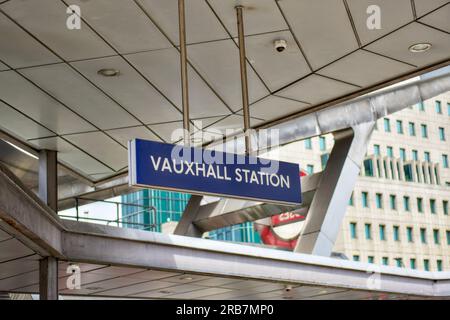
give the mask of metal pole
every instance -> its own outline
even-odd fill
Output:
[[[116,203],[116,209],[117,221],[117,225],[119,228],[119,222],[120,218],[119,211],[119,205],[120,204]]]
[[[189,101],[188,86],[187,63],[186,34],[185,23],[185,4],[184,0],[178,0],[179,26],[180,59],[181,75],[182,99],[183,122],[184,136],[184,143],[187,147],[190,143],[189,134]]]
[[[78,198],[75,198],[76,206],[76,220],[79,221],[79,202]]]
[[[237,25],[239,42],[240,64],[241,87],[242,91],[242,98],[243,110],[244,122],[245,144],[245,150],[246,154],[249,154],[251,150],[251,143],[249,130],[250,126],[249,104],[248,89],[247,75],[246,64],[245,41],[244,33],[243,12],[243,6],[236,6],[237,20]]]

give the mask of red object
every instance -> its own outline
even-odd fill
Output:
[[[298,238],[299,237],[289,240],[282,239],[274,232],[273,228],[280,225],[292,223],[306,218],[302,215],[290,212],[287,212],[271,217],[271,225],[255,224],[255,228],[259,233],[262,240],[264,244],[278,247],[279,248],[292,250],[295,248]],[[305,171],[300,171],[300,177],[308,175]]]

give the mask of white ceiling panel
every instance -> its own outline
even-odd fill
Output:
[[[206,298],[210,295],[220,294],[232,291],[232,290],[221,288],[206,288],[204,289],[196,290],[191,292],[181,293],[180,294],[168,295],[167,298],[174,299],[193,299],[202,298],[202,297]]]
[[[419,21],[439,29],[447,32],[450,33],[450,4],[447,4],[447,5],[438,10],[431,13],[420,19]]]
[[[183,128],[183,124],[180,120],[176,122],[170,122],[161,124],[149,125],[148,127],[150,128],[160,136],[165,142],[170,143],[174,143],[178,141],[183,138],[183,132],[184,131],[178,130]],[[194,128],[191,124],[190,128],[191,132],[195,129]]]
[[[22,273],[30,272],[39,268],[39,264],[38,260],[40,256],[36,255],[31,257],[0,263],[0,279],[8,278],[9,277]]]
[[[239,279],[231,278],[211,277],[207,278],[209,279],[202,280],[195,283],[198,285],[210,287],[219,287],[223,285],[229,284],[231,283],[240,281]]]
[[[62,57],[66,60],[84,59],[115,54],[113,50],[85,24],[81,23],[81,28],[72,30],[68,29],[66,25],[66,21],[69,16],[66,12],[67,7],[60,0],[41,0],[37,1],[30,0],[26,1],[10,1],[3,4],[2,9],[29,32],[35,36]]]
[[[291,114],[295,112],[299,112],[305,109],[309,106],[308,104],[293,100],[275,96],[271,95],[255,103],[250,106],[250,115],[268,121],[287,115]]]
[[[450,34],[445,33],[435,29],[416,23],[412,23],[385,37],[373,43],[366,48],[369,50],[375,52],[403,61],[413,64],[419,67],[435,63],[438,61],[450,58]],[[410,46],[417,43],[425,43],[423,42],[432,44],[432,48],[426,52],[418,53],[413,53],[408,50]]]
[[[199,286],[192,284],[180,284],[182,285],[177,285],[169,287],[164,287],[160,289],[155,290],[134,295],[132,296],[145,297],[153,297],[155,298],[160,297],[164,297],[175,294],[179,294],[204,289],[204,287]],[[174,285],[174,282],[170,284]]]
[[[217,19],[212,11],[204,0],[189,0],[185,1],[186,23],[186,40],[187,44],[229,38],[228,34]],[[160,27],[173,43],[179,46],[178,13],[178,1],[158,0],[138,0],[155,23]]]
[[[306,102],[309,103],[314,104],[326,101],[330,99],[344,95],[358,89],[358,87],[316,75],[311,75],[287,88],[279,92],[277,95]]]
[[[100,160],[115,170],[119,170],[127,165],[127,153],[126,149],[102,132],[89,132],[91,133],[74,134],[65,136],[65,138],[89,154]]]
[[[16,276],[7,278],[2,280],[0,280],[0,291],[7,291],[5,292],[11,291],[18,288],[25,287],[38,282],[39,276],[39,272],[37,271],[33,271],[25,273]]]
[[[179,52],[174,48],[134,54],[125,56],[129,61],[144,74],[147,79],[151,82],[167,97],[182,110],[181,99],[181,88]],[[230,111],[224,104],[211,90],[207,85],[191,67],[188,67],[189,87],[190,114],[191,118],[199,118],[229,114]],[[177,119],[173,118],[172,121]]]
[[[130,285],[137,283],[143,282],[143,280],[137,279],[132,279],[124,277],[120,277],[116,278],[93,283],[90,285],[86,287],[92,289],[92,291],[97,292],[102,292],[103,295],[105,290],[109,290]]]
[[[118,276],[126,276],[131,275],[145,271],[145,269],[137,268],[124,267],[114,266],[107,266],[109,267],[92,270],[91,273],[100,274],[107,274],[111,276],[117,277]]]
[[[111,57],[78,62],[72,63],[73,66],[115,100],[144,123],[157,123],[177,120],[182,118],[181,112],[172,105],[120,56]],[[121,73],[115,77],[106,77],[98,74],[99,69],[117,69]]]
[[[244,6],[243,16],[244,18],[244,33],[247,35],[284,30],[288,28],[286,23],[281,14],[274,0],[246,0],[234,1],[212,0],[207,0],[211,5],[219,17],[233,37],[237,37],[237,23],[235,5],[240,4]]]
[[[125,296],[137,294],[154,290],[161,289],[174,285],[175,284],[163,281],[150,281],[142,283],[126,286],[120,288],[114,289],[101,292],[102,295],[111,296]]]
[[[59,62],[60,59],[47,49],[8,18],[2,13],[0,13],[0,28],[2,35],[2,41],[0,41],[0,59],[14,68],[25,67],[35,65],[45,64]],[[0,68],[5,68],[4,65]]]
[[[239,53],[238,49],[232,40],[219,41],[193,45],[188,46],[188,55],[194,66],[204,77],[234,111],[238,110],[242,107],[241,86],[240,78]],[[267,90],[248,64],[247,68],[249,92],[249,101],[251,103],[263,97],[268,94]]]
[[[108,134],[118,141],[124,146],[127,147],[128,145],[128,141],[137,138],[141,139],[157,141],[162,141],[145,126],[140,126],[136,127],[125,128],[110,130],[106,131]]]
[[[243,116],[235,114],[233,114],[213,124],[206,129],[206,131],[215,132],[220,132],[224,135],[227,135],[243,131],[244,122],[243,121]],[[253,126],[262,123],[262,120],[251,118],[250,125]],[[229,134],[227,134],[227,129],[229,130]]]
[[[131,275],[128,276],[129,278],[147,280],[153,280],[171,277],[176,276],[181,276],[181,274],[180,273],[170,272],[155,270],[146,270],[146,271],[135,273]]]
[[[14,238],[0,242],[0,262],[4,262],[5,261],[22,257],[28,255],[32,255],[33,251]]]
[[[332,78],[341,80],[361,86],[368,86],[405,73],[416,69],[413,66],[400,62],[363,50],[359,50],[329,65],[317,72],[318,73]]]
[[[77,0],[72,0],[68,3],[78,5],[81,9],[83,18],[109,43],[120,53],[128,53],[140,51],[152,50],[171,47],[171,44],[167,39],[156,27],[134,1],[130,0],[97,0],[93,1]]]
[[[106,266],[102,265],[93,264],[81,263],[72,263],[63,261],[59,261],[58,267],[59,277],[67,276],[68,275],[67,270],[70,265],[75,265],[79,267],[81,272],[87,272],[104,267]]]
[[[9,70],[10,68],[4,64],[5,63],[0,62],[0,71]]]
[[[60,134],[64,134],[91,130],[95,130],[95,128],[71,111],[52,98],[41,90],[18,74],[14,71],[5,71],[0,73],[0,98],[33,119],[44,125],[48,128]]]
[[[0,101],[0,127],[13,134],[25,140],[35,138],[52,136],[54,134],[40,125],[13,109],[8,106]]]
[[[11,238],[13,237],[4,231],[0,229],[0,241],[3,241]]]
[[[414,0],[416,12],[417,12],[417,16],[420,17],[424,15],[449,2],[448,0]]]
[[[39,149],[46,149],[58,151],[58,160],[63,162],[73,168],[86,174],[105,173],[113,173],[112,170],[93,158],[73,146],[59,137],[54,137],[50,138],[43,139],[33,140],[29,142]]]
[[[198,275],[187,274],[184,274],[175,276],[167,278],[166,278],[163,280],[169,282],[174,283],[178,283],[183,284],[196,282],[201,280],[205,280],[208,279],[208,276]]]
[[[246,37],[246,55],[258,74],[259,74],[272,92],[308,74],[310,70],[303,56],[292,35],[289,31],[278,32]],[[286,49],[282,52],[278,52],[274,47],[274,40],[284,39],[288,45]]]
[[[121,107],[87,81],[79,74],[66,64],[54,64],[54,65],[23,69],[19,72],[54,97],[76,112],[81,116],[101,129],[108,129],[139,125],[139,122]]]
[[[411,0],[362,0],[347,0],[349,7],[357,32],[362,44],[364,45],[410,22],[414,19],[413,12],[411,4]],[[370,16],[367,12],[367,10],[370,5],[375,5],[379,6],[381,14],[381,29],[369,29],[367,26],[367,21]]]
[[[301,46],[314,69],[321,67],[354,50],[358,48],[358,46],[346,9],[342,0],[330,0],[326,1],[308,0],[301,1],[295,0],[283,0],[278,3],[283,11]]]

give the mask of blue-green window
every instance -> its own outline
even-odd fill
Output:
[[[436,200],[434,199],[430,199],[430,210],[432,214],[436,214]]]
[[[440,237],[439,230],[437,229],[433,229],[433,235],[434,243],[437,245],[441,244],[440,243]]]
[[[437,271],[439,272],[443,271],[442,262],[443,261],[439,259],[436,261],[437,267]]]
[[[323,154],[321,156],[321,165],[323,171],[326,168],[327,162],[329,158],[329,154],[327,153]]]
[[[308,138],[304,140],[304,143],[305,149],[310,150],[312,150],[312,139],[310,138]]]
[[[353,206],[354,204],[354,197],[353,193],[352,193],[349,200],[349,206]]]
[[[357,237],[357,224],[353,222],[351,223],[350,224],[350,231],[351,237],[352,239],[356,239]]]
[[[378,156],[381,154],[380,149],[380,145],[376,144],[374,146],[374,154]]]
[[[422,138],[428,138],[428,134],[427,125],[425,124],[421,124],[421,132]]]
[[[382,257],[382,264],[387,266],[389,264],[389,260],[388,257]]]
[[[409,135],[412,136],[416,136],[415,124],[413,122],[409,122],[408,127],[409,131]]]
[[[391,132],[390,119],[385,118],[384,121],[384,128],[385,132]]]
[[[445,128],[441,127],[439,127],[439,137],[441,141],[445,141],[446,140],[445,135]]]
[[[417,198],[417,209],[419,213],[423,213],[423,199],[421,198]]]
[[[418,161],[418,151],[416,150],[412,150],[412,158],[414,161]]]
[[[374,262],[374,257],[372,256],[368,256],[368,263],[369,263],[373,264]]]
[[[408,242],[411,242],[412,244],[413,240],[413,228],[411,227],[407,227],[407,238]]]
[[[384,241],[385,239],[386,241],[385,226],[386,225],[379,225],[379,230],[380,240]]]
[[[372,235],[371,224],[365,224],[365,238],[369,240],[372,239]]]
[[[429,271],[430,270],[429,265],[429,261],[428,259],[424,259],[424,269],[425,271]]]
[[[394,158],[393,152],[393,148],[391,146],[387,146],[387,156],[392,158],[393,156]]]
[[[362,205],[364,208],[368,208],[368,192],[362,192]]]
[[[353,261],[360,261],[360,256],[358,255],[353,255]]]
[[[395,258],[396,264],[396,266],[400,268],[403,267],[403,262],[402,258]]]
[[[450,231],[446,231],[447,245],[450,245]]]
[[[404,148],[400,148],[400,158],[404,161],[406,161],[406,150]]]
[[[326,149],[326,138],[324,137],[319,137],[319,143],[320,149],[321,151],[325,151]]]
[[[424,245],[425,244],[427,243],[426,234],[426,230],[425,228],[421,228],[420,231],[420,235],[421,241]]]
[[[442,110],[441,101],[436,100],[435,103],[435,110],[437,114],[442,114]]]
[[[394,241],[400,241],[399,228],[399,226],[393,226],[393,237]]]
[[[393,210],[397,210],[396,195],[390,195],[389,200],[390,198],[390,209]]]
[[[449,163],[448,156],[447,154],[443,154],[442,157],[442,162],[443,168],[449,168]]]
[[[376,206],[378,209],[382,209],[383,207],[383,200],[382,195],[381,193],[377,193],[375,197],[376,202]]]
[[[364,171],[366,176],[372,177],[374,176],[374,172],[373,163],[372,159],[365,159],[363,163],[364,167]]]
[[[449,213],[449,202],[447,200],[443,200],[443,213],[444,215],[448,215]]]
[[[409,182],[412,182],[413,180],[413,171],[412,166],[411,164],[408,164],[404,165],[404,170],[405,180]]]
[[[447,103],[447,111],[449,117],[450,115],[450,103]]]
[[[425,161],[430,162],[431,162],[431,159],[430,152],[426,151],[425,153],[424,151],[424,157]]]
[[[403,128],[403,122],[401,120],[397,120],[396,123],[397,132],[398,134],[402,134],[404,133]]]
[[[309,175],[312,175],[314,172],[314,165],[308,164],[306,170]]]
[[[403,206],[405,211],[410,211],[410,200],[409,196],[404,196],[403,199]]]
[[[420,102],[418,105],[419,112],[420,111],[425,111],[425,106],[424,102]]]
[[[416,259],[412,258],[410,260],[410,268],[412,269],[416,269]]]

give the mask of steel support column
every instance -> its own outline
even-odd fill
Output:
[[[39,261],[39,288],[40,300],[58,300],[58,262],[56,258],[52,257],[45,257]]]
[[[58,187],[57,182],[57,155],[56,151],[46,150],[41,150],[39,156],[39,197],[53,210],[57,213],[58,205],[58,196],[57,191]]]
[[[330,256],[338,234],[350,197],[355,185],[367,149],[367,145],[376,123],[372,122],[354,126],[353,128],[340,131],[334,133],[335,143],[324,171],[323,172],[307,216],[304,227],[298,241],[295,252],[326,256]]]
[[[193,195],[192,194],[184,211],[181,219],[174,230],[174,234],[195,237],[201,238],[204,232],[193,224],[197,217],[200,207],[201,200],[202,200],[204,196]]]

